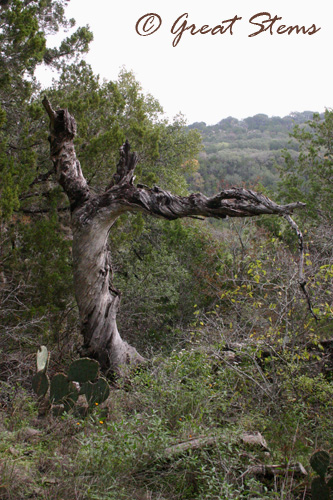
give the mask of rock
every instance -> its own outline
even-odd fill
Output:
[[[269,449],[266,441],[260,432],[244,432],[241,437],[243,443],[248,444],[254,446],[258,446],[263,449],[267,451],[269,451]]]
[[[14,457],[18,457],[20,455],[19,451],[14,448],[15,447],[10,447],[8,450],[10,454],[14,456]]]
[[[32,441],[36,439],[43,434],[42,431],[38,430],[39,429],[29,428],[30,427],[23,429],[22,434],[23,440],[28,441]]]

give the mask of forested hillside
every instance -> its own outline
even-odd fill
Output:
[[[159,102],[144,91],[132,72],[122,69],[116,82],[101,80],[83,58],[93,37],[88,27],[75,28],[75,21],[66,19],[65,0],[13,0],[0,3],[0,499],[87,500],[215,500],[244,499],[329,500],[332,493],[332,468],[329,455],[332,445],[332,219],[333,111],[329,109],[322,115],[304,111],[282,118],[259,115],[240,121],[229,117],[212,127],[199,122],[188,127],[181,117],[168,121]],[[120,336],[141,354],[137,365],[125,362],[122,370],[103,358],[109,346],[96,353],[89,343],[100,323],[110,314],[114,329],[116,313]],[[43,88],[34,75],[38,66],[57,75],[50,88]],[[102,314],[96,315],[94,287],[100,282],[107,302]],[[86,255],[88,264],[78,280],[78,262],[88,239],[92,251]],[[60,47],[49,47],[49,35],[67,29]],[[101,233],[86,237],[96,221],[107,236],[94,254]],[[88,288],[88,313],[79,301]],[[115,216],[105,223],[112,202]],[[98,268],[92,279],[81,278]],[[245,188],[264,190],[268,197]]]
[[[191,177],[191,184],[198,189],[202,189],[209,194],[213,193],[226,186],[239,185],[253,186],[259,183],[268,188],[275,189],[279,178],[278,166],[283,164],[283,151],[286,150],[296,159],[299,144],[289,136],[295,125],[303,125],[313,117],[314,112],[310,111],[296,112],[284,117],[269,117],[264,114],[260,114],[240,120],[230,117],[223,119],[215,125],[207,126],[204,122],[196,123],[189,125],[189,129],[196,129],[201,132],[204,148],[199,157],[200,170]]]

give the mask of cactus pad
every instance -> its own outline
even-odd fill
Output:
[[[318,477],[315,477],[311,484],[311,490],[312,500],[329,500],[329,488],[327,484],[325,482],[323,478],[316,476]]]
[[[93,381],[96,377],[98,372],[99,366],[98,362],[89,358],[82,358],[73,362],[69,368],[68,376],[68,380],[75,381],[80,383],[84,383],[89,381]]]
[[[50,392],[50,399],[52,403],[56,404],[61,403],[63,399],[67,397],[69,393],[69,386],[67,377],[63,374],[62,373],[58,373],[53,377],[51,381]]]
[[[81,386],[81,393],[85,395],[89,406],[93,406],[95,403],[100,404],[108,398],[110,391],[109,385],[107,381],[103,378],[99,378],[96,383],[87,382]]]
[[[39,398],[43,397],[46,394],[49,387],[49,379],[47,375],[42,371],[38,371],[33,377],[32,382],[32,388]]]
[[[324,478],[326,473],[329,466],[330,460],[329,454],[325,451],[316,451],[311,457],[310,460],[310,464],[314,471],[318,473],[318,475],[322,478]]]
[[[45,346],[41,346],[39,350],[37,352],[37,372],[43,371],[45,373],[47,370],[49,359],[49,354],[47,349]]]
[[[77,388],[73,382],[68,382],[68,391],[67,395],[63,401],[65,411],[68,411],[73,408],[73,407],[77,401],[78,400],[79,392]]]

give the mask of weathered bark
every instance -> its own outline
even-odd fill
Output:
[[[57,180],[68,196],[71,208],[71,223],[73,235],[73,262],[75,295],[79,310],[83,340],[82,354],[96,359],[100,362],[102,370],[107,373],[111,370],[122,374],[127,367],[144,360],[131,345],[122,340],[117,329],[116,318],[120,300],[120,293],[112,285],[112,273],[108,243],[109,230],[116,219],[124,210],[118,203],[114,203],[114,209],[106,219],[100,197],[92,194],[82,173],[80,164],[76,157],[73,141],[76,130],[76,123],[66,110],[53,111],[48,101],[44,98],[43,103],[50,117],[50,128],[51,134],[49,138],[52,159]],[[118,167],[121,171],[122,158]]]
[[[117,217],[125,211],[137,211],[171,220],[183,217],[194,217],[198,216],[222,218],[228,217],[245,217],[267,214],[288,215],[296,208],[304,206],[301,202],[281,206],[259,193],[241,188],[232,188],[221,192],[214,197],[208,198],[199,193],[184,197],[174,195],[157,187],[151,189],[142,185],[134,186],[134,172],[137,161],[136,153],[131,153],[128,141],[120,148],[120,158],[115,175],[103,194],[97,195],[91,192],[82,172],[80,164],[76,156],[73,141],[76,131],[75,119],[65,110],[54,111],[48,100],[44,97],[43,104],[50,118],[50,149],[56,177],[70,200],[73,240],[73,259],[75,294],[78,305],[84,342],[83,349],[84,354],[95,358],[101,363],[102,369],[106,372],[111,370],[120,373],[128,366],[144,361],[134,348],[121,339],[115,322],[120,300],[120,293],[112,286],[112,273],[108,243],[108,234]]]

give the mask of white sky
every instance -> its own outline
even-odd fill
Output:
[[[308,110],[319,111],[332,107],[333,69],[331,58],[333,46],[333,0],[231,0],[227,1],[215,0],[162,0],[71,0],[67,9],[68,17],[75,17],[78,26],[89,24],[94,36],[90,51],[86,58],[98,75],[109,80],[115,80],[122,66],[134,71],[144,90],[158,99],[169,118],[182,111],[188,122],[204,121],[208,124],[213,124],[230,115],[240,119],[259,113],[283,116],[291,112]],[[197,29],[204,25],[213,27],[237,15],[243,18],[234,25],[232,37],[229,33],[223,35],[199,34],[192,36],[187,30],[176,47],[171,46],[175,36],[171,32],[171,26],[184,12],[188,12],[188,25],[195,23]],[[249,23],[249,18],[263,11],[283,18],[276,22],[273,36],[266,32],[253,37],[248,36],[260,28]],[[134,29],[139,18],[148,13],[156,13],[162,18],[162,26],[151,36],[139,36]],[[313,24],[322,29],[312,36],[300,34],[278,35],[275,29],[282,24],[288,26],[297,24],[309,28]],[[43,81],[47,81],[47,75],[43,75]]]

